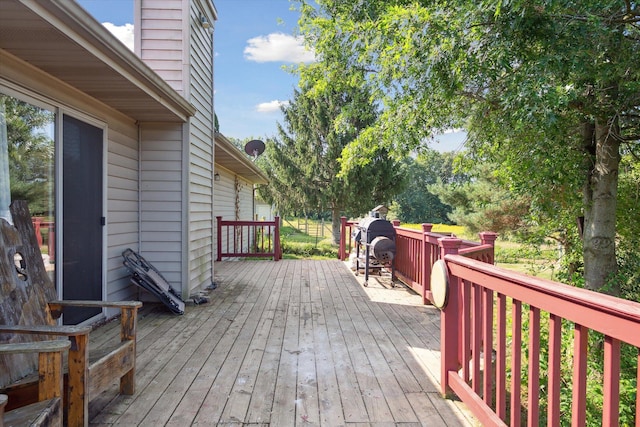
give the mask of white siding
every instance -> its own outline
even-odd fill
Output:
[[[140,125],[141,152],[140,157],[140,222],[140,250],[144,257],[154,265],[177,290],[183,289],[182,262],[183,233],[182,172],[183,156],[182,151],[183,125],[174,123],[158,124],[146,123]]]
[[[181,290],[184,299],[196,290],[210,284],[213,279],[214,220],[213,215],[213,122],[213,27],[206,29],[201,24],[200,18],[203,14],[212,25],[214,21],[212,4],[208,1],[192,0],[136,0],[137,13],[136,20],[140,28],[135,34],[141,39],[136,45],[136,50],[143,60],[196,107],[196,113],[190,120],[188,131],[178,139],[171,138],[173,149],[158,154],[162,158],[155,159],[151,157],[143,162],[142,169],[145,178],[163,168],[157,161],[172,162],[173,166],[179,165],[180,169],[168,169],[173,176],[165,181],[154,175],[153,182],[171,182],[176,188],[163,190],[144,187],[144,207],[159,208],[157,199],[164,199],[162,220],[156,223],[164,226],[157,231],[150,224],[148,230],[143,226],[142,238],[152,246],[158,247],[158,242],[166,242],[165,252],[181,251],[181,256],[174,260],[173,254],[165,253],[167,267],[173,267],[169,275],[177,282],[182,283]],[[143,216],[143,223],[151,219]],[[187,192],[179,193],[178,189],[183,189]],[[144,209],[148,213],[154,209]],[[166,220],[171,224],[161,224]],[[153,154],[145,152],[145,156]]]
[[[253,220],[253,185],[249,182],[230,171],[217,166],[216,172],[220,174],[220,180],[216,182],[215,193],[215,216],[221,216],[223,220]],[[223,228],[222,238],[225,243],[227,239],[226,232]],[[216,225],[214,238],[217,239],[217,223]],[[243,246],[248,243],[246,237],[243,242]],[[217,257],[217,246],[215,256]]]
[[[13,57],[6,56],[0,51],[1,74],[0,81],[0,93],[5,83],[13,91],[21,92],[28,96],[35,97],[55,106],[62,107],[68,112],[77,112],[91,117],[96,121],[104,124],[107,148],[106,167],[106,227],[105,258],[106,294],[104,298],[108,300],[137,299],[138,288],[130,284],[128,273],[122,264],[122,252],[129,247],[138,251],[138,152],[138,129],[134,121],[118,112],[109,108],[83,93],[69,87]],[[109,311],[109,316],[117,313]]]
[[[135,0],[136,12],[135,37],[137,41],[135,48],[137,54],[167,82],[178,92],[185,95],[185,71],[184,66],[185,62],[185,41],[189,39],[186,34],[184,23],[188,12],[188,0]]]
[[[214,19],[210,10],[197,0],[190,3],[189,81],[189,100],[197,109],[196,114],[192,117],[189,154],[189,210],[190,214],[189,229],[189,271],[188,278],[190,290],[206,287],[213,282],[214,241],[213,236],[215,227],[213,213],[214,206],[213,191],[214,133],[213,90],[213,27],[205,28],[201,25],[200,16],[206,16],[209,23],[213,24]]]

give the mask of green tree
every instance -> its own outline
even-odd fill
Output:
[[[485,162],[474,164],[467,172],[468,179],[464,181],[450,182],[440,182],[430,186],[431,191],[438,195],[443,202],[453,207],[453,212],[449,213],[449,218],[457,224],[465,226],[470,232],[477,233],[482,231],[491,230],[503,235],[512,235],[516,233],[526,233],[530,228],[528,221],[529,198],[518,197],[512,193],[501,183],[499,178],[494,172],[494,165]]]
[[[51,198],[53,192],[52,167],[53,169],[54,142],[45,132],[45,128],[53,123],[53,113],[6,95],[0,95],[0,101],[6,122],[7,146],[9,165],[11,200],[27,200],[31,211],[35,215],[49,214]]]
[[[328,80],[338,78],[367,86],[383,110],[377,122],[346,150],[346,168],[358,163],[359,145],[370,146],[374,137],[399,155],[424,142],[429,135],[453,127],[465,127],[469,133],[469,146],[473,156],[494,162],[510,191],[531,197],[531,207],[551,217],[552,209],[565,208],[562,217],[584,216],[583,251],[585,286],[598,290],[605,285],[608,275],[616,271],[615,219],[620,149],[639,140],[640,70],[637,59],[640,55],[640,4],[620,0],[550,1],[458,1],[374,0],[360,3],[349,0],[318,0],[316,5],[300,0],[302,13],[299,28],[320,59],[332,58],[319,80],[318,74],[301,76],[322,90]]]
[[[260,194],[265,201],[275,203],[282,212],[331,211],[334,242],[338,243],[340,232],[340,215],[345,214],[354,215],[363,213],[381,203],[386,203],[402,184],[402,170],[388,155],[388,149],[380,144],[363,154],[367,156],[366,161],[351,169],[345,174],[340,175],[342,150],[376,119],[375,107],[370,103],[366,91],[355,89],[345,91],[335,88],[315,97],[302,90],[296,90],[290,103],[283,108],[284,124],[278,124],[279,138],[268,141],[266,155],[258,160],[270,179],[270,185],[259,188]],[[350,109],[358,111],[338,127],[336,123],[343,117],[343,112]]]
[[[442,202],[438,195],[431,190],[430,186],[439,183],[451,183],[462,178],[458,175],[454,174],[453,169],[454,153],[442,153],[432,150],[427,150],[414,158],[410,156],[403,160],[408,178],[405,190],[393,198],[392,212],[403,222],[414,223],[451,223],[448,215],[452,210],[451,206]]]

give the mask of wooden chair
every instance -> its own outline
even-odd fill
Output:
[[[67,340],[58,340],[54,341],[44,341],[28,343],[8,344],[0,344],[0,355],[12,355],[26,353],[38,353],[38,371],[39,375],[38,388],[38,402],[3,413],[8,400],[7,395],[0,395],[0,427],[6,426],[50,426],[54,427],[63,425],[62,395],[63,391],[63,353],[69,350],[71,342]]]
[[[111,302],[97,301],[57,301],[55,288],[45,269],[26,202],[14,201],[10,206],[14,227],[2,218],[0,222],[0,342],[15,341],[37,341],[52,336],[67,336],[71,343],[68,358],[68,367],[65,380],[64,405],[65,424],[69,426],[88,426],[88,404],[91,399],[109,387],[115,379],[120,381],[120,394],[133,394],[135,390],[135,368],[137,311],[142,304],[137,301]],[[58,326],[57,321],[66,306],[94,307],[120,308],[120,340],[111,348],[96,355],[89,354],[89,328],[74,326]],[[27,374],[36,370],[33,362],[17,361],[9,362],[0,358],[0,392],[9,395],[7,409],[32,403],[37,399],[37,375],[21,379]]]

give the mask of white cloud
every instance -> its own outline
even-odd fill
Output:
[[[280,107],[288,104],[288,101],[284,101],[274,100],[272,101],[258,104],[256,107],[256,111],[260,112],[261,113],[268,113],[280,111]]]
[[[312,62],[316,59],[313,51],[308,49],[304,46],[302,37],[297,37],[280,33],[272,33],[265,36],[260,36],[249,39],[244,50],[244,58],[250,61],[261,62],[287,62],[291,63]]]
[[[134,50],[134,28],[133,24],[128,23],[121,26],[118,26],[112,23],[108,22],[104,22],[103,25],[109,31],[132,51]]]

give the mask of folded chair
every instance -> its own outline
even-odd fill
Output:
[[[179,294],[156,268],[144,258],[133,250],[129,248],[122,252],[124,266],[128,269],[131,274],[131,282],[151,293],[159,299],[168,308],[175,314],[184,314],[185,304],[180,297]]]

